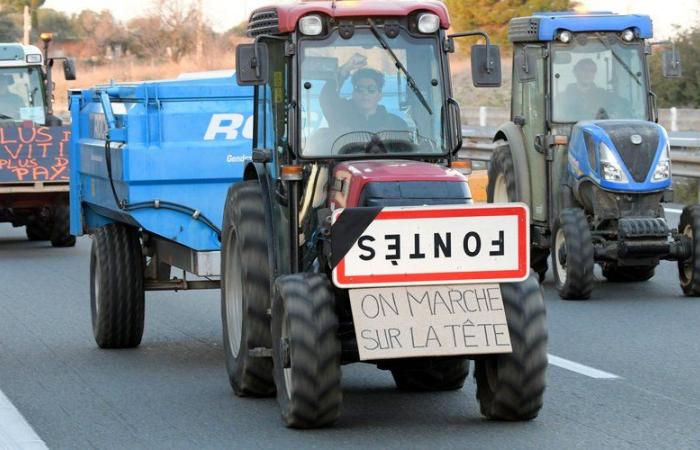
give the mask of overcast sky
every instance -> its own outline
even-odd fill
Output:
[[[584,7],[596,11],[605,10],[617,12],[631,12],[648,14],[653,17],[657,37],[666,37],[672,33],[675,25],[688,28],[699,21],[700,0],[580,0]],[[217,31],[222,31],[228,29],[246,19],[250,10],[263,5],[272,4],[287,3],[295,0],[203,0],[208,20]],[[51,8],[71,13],[86,9],[100,10],[109,9],[119,20],[126,20],[147,12],[151,2],[147,0],[121,0],[117,2],[113,0],[46,0],[45,7]],[[197,0],[176,0],[185,2]]]

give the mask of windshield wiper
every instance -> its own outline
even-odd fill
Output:
[[[414,79],[403,64],[399,59],[383,37],[382,37],[372,19],[367,19],[371,30],[376,39],[381,45],[391,56],[396,66],[405,76],[409,86],[429,113],[431,116],[433,113],[429,104],[417,85]]]
[[[642,85],[637,76],[631,69],[620,57],[613,49],[600,35],[596,35],[596,38],[611,52],[613,56],[635,81],[640,87]]]
[[[0,113],[0,120],[14,120],[13,117],[3,114]]]

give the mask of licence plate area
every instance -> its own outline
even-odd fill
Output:
[[[508,353],[512,351],[500,287],[496,284],[464,284],[460,285],[391,287],[352,289],[349,293],[360,360],[374,360],[413,357],[469,355]]]
[[[352,208],[334,211],[332,218],[331,236],[333,259],[333,281],[336,286],[343,288],[378,287],[460,283],[512,282],[525,280],[529,273],[529,220],[527,207],[522,204],[502,204],[498,205],[473,205],[414,207]]]

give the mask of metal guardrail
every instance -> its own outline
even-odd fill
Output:
[[[669,134],[671,142],[672,172],[674,176],[693,178],[700,178],[700,133],[692,132],[673,132]],[[488,162],[495,147],[492,141],[496,129],[489,127],[464,127],[462,131],[463,137],[463,146],[460,152],[460,157],[479,161]]]

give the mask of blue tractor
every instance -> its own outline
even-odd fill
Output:
[[[664,76],[680,76],[680,62],[676,49],[664,43],[652,43],[652,20],[647,16],[606,13],[542,13],[510,20],[509,39],[514,44],[511,120],[500,128],[495,137],[496,147],[491,160],[487,193],[489,202],[522,201],[531,207],[531,266],[543,278],[551,255],[556,288],[563,299],[588,299],[592,293],[594,264],[599,264],[608,281],[642,281],[650,279],[661,259],[678,261],[682,289],[686,295],[700,295],[700,264],[694,256],[695,235],[700,232],[700,208],[692,205],[683,211],[679,230],[671,230],[666,222],[662,202],[670,198],[671,188],[670,142],[666,131],[659,125],[655,96],[651,90],[648,61],[653,47],[660,44],[668,46],[662,55]]]

